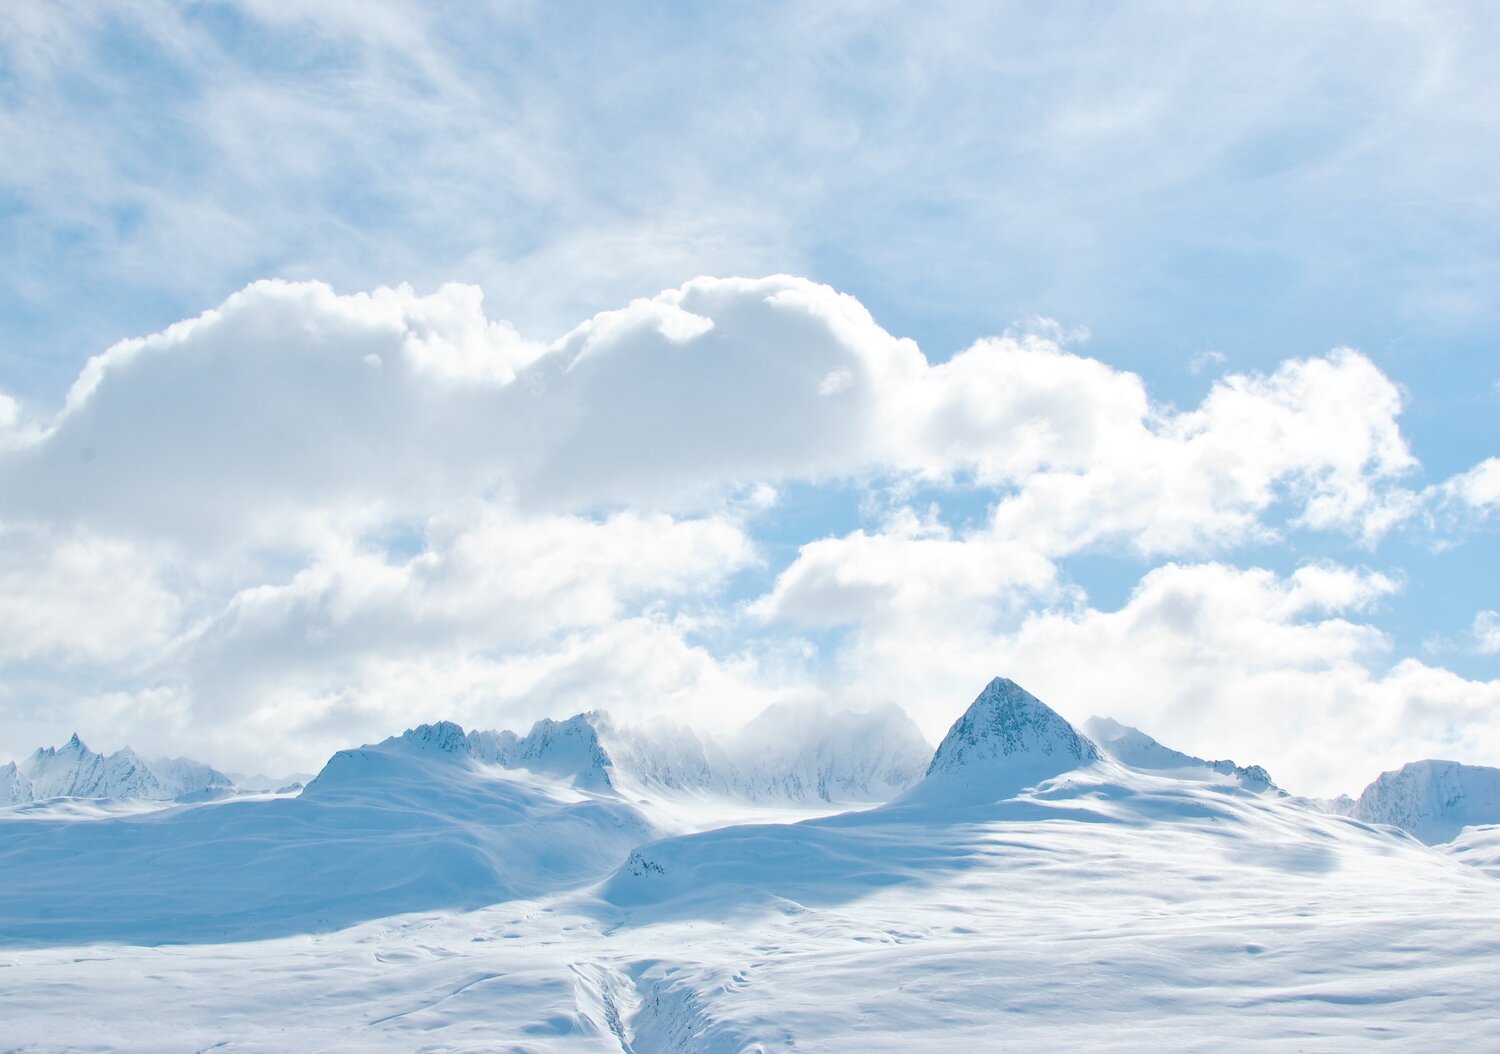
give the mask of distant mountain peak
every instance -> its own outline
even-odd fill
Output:
[[[1231,777],[1244,788],[1256,792],[1280,790],[1263,767],[1256,765],[1240,766],[1231,760],[1207,760],[1169,748],[1140,730],[1107,717],[1093,716],[1084,725],[1085,731],[1104,752],[1129,767],[1150,771],[1169,771],[1193,768],[1208,769],[1218,774]]]
[[[1388,824],[1402,828],[1429,845],[1451,840],[1466,826],[1500,823],[1500,769],[1435,759],[1407,763],[1399,769],[1382,773],[1361,793],[1352,810],[1353,817],[1366,822]]]
[[[445,720],[429,724],[422,724],[406,731],[399,738],[403,744],[422,750],[453,754],[468,754],[469,748],[465,730],[455,723]]]
[[[913,790],[916,797],[972,801],[997,800],[1059,774],[1097,762],[1101,758],[1097,747],[1054,710],[1008,678],[996,677],[989,683],[947,733],[933,757],[923,781]]]
[[[1055,711],[1009,678],[995,677],[981,692],[940,744],[928,769],[928,774],[990,760],[1025,755],[1055,756],[1082,764],[1098,760],[1096,746]]]
[[[537,721],[525,737],[511,732],[477,731],[467,732],[455,722],[445,720],[419,725],[376,746],[437,755],[447,755],[564,778],[583,789],[607,789],[612,787],[612,760],[600,741],[600,729],[609,727],[607,717],[599,712],[581,713],[561,721],[547,718]]]
[[[549,774],[570,776],[576,785],[599,788],[612,787],[613,761],[600,740],[600,728],[608,728],[608,718],[598,710],[579,714],[561,721],[545,718],[536,721],[528,735],[520,739],[514,756],[508,763],[520,767]]]
[[[233,789],[228,778],[211,767],[182,759],[168,759],[149,763],[127,746],[107,756],[89,749],[75,731],[61,747],[41,747],[0,779],[0,804],[14,804],[58,798],[127,799],[168,800],[219,794]]]

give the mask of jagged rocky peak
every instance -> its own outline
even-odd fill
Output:
[[[520,736],[509,730],[498,731],[492,730],[475,730],[468,733],[467,739],[471,755],[478,760],[490,764],[505,764],[508,758],[512,757],[520,744]]]
[[[602,788],[611,786],[612,759],[600,741],[600,728],[609,729],[609,721],[602,712],[594,711],[577,715],[562,721],[544,718],[536,722],[529,733],[518,741],[514,755],[506,764],[538,772],[571,778],[577,786]]]
[[[1430,759],[1406,764],[1401,769],[1382,773],[1362,792],[1351,814],[1361,821],[1388,824],[1402,828],[1424,842],[1434,844],[1450,841],[1465,827],[1500,823],[1500,769],[1442,760]]]
[[[30,781],[21,773],[14,761],[0,766],[0,806],[18,804],[33,800],[33,793]]]
[[[1099,749],[1059,714],[1011,680],[999,677],[990,682],[948,732],[934,755],[922,782],[913,789],[912,797],[927,800],[937,799],[961,802],[995,801],[1064,773],[1099,761]]]
[[[577,715],[561,721],[547,718],[537,721],[526,736],[509,731],[479,730],[467,732],[455,722],[443,721],[420,725],[386,741],[381,746],[391,745],[428,754],[448,755],[572,780],[577,786],[601,789],[610,786],[611,758],[600,741],[601,729],[607,732],[610,727],[607,716],[597,711]]]
[[[75,732],[63,747],[38,749],[24,765],[23,771],[31,783],[34,797],[39,800],[60,797],[101,798],[137,798],[158,799],[170,797],[144,762],[128,747],[108,756],[90,750]]]
[[[406,731],[398,739],[402,745],[418,750],[446,754],[468,755],[470,752],[469,741],[463,728],[451,721],[440,721],[430,724],[422,724]]]
[[[75,732],[63,746],[40,748],[14,767],[13,777],[0,770],[0,803],[11,804],[55,798],[134,798],[156,800],[170,800],[230,793],[233,783],[223,774],[206,765],[179,758],[148,762],[127,746],[107,756],[89,749]]]
[[[1279,790],[1267,771],[1259,765],[1240,766],[1231,760],[1206,760],[1165,746],[1138,729],[1106,717],[1094,716],[1084,723],[1084,730],[1103,752],[1129,767],[1151,771],[1179,771],[1193,769],[1205,769],[1230,778],[1244,788],[1257,792]]]

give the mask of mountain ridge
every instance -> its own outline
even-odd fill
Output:
[[[1500,768],[1470,765],[1439,759],[1423,759],[1380,774],[1364,790],[1354,802],[1348,815],[1368,823],[1384,823],[1401,828],[1429,845],[1450,842],[1466,827],[1500,824]]]
[[[379,744],[467,757],[481,763],[522,770],[568,781],[578,790],[630,794],[666,791],[700,793],[758,801],[851,803],[883,801],[919,781],[932,750],[903,710],[891,706],[864,712],[820,710],[798,713],[772,707],[724,741],[663,720],[640,726],[617,725],[604,711],[589,711],[564,719],[540,718],[524,736],[509,730],[465,730],[450,721],[419,725]],[[795,724],[804,735],[787,735],[787,724]]]
[[[139,799],[159,801],[189,800],[232,793],[235,787],[229,777],[210,766],[184,758],[165,758],[149,762],[127,746],[107,756],[89,749],[76,732],[60,747],[40,747],[24,760],[0,766],[0,805],[14,805],[63,798],[104,799]]]
[[[1139,729],[1106,717],[1096,715],[1084,722],[1084,730],[1100,749],[1123,764],[1146,771],[1165,771],[1204,768],[1223,776],[1232,776],[1248,789],[1256,791],[1281,791],[1264,767],[1256,764],[1241,766],[1228,759],[1208,760],[1184,753],[1164,745]]]

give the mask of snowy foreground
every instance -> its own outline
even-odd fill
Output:
[[[476,1051],[1349,1050],[1500,1050],[1500,893],[1498,828],[1467,824],[1453,841],[1430,847],[1400,830],[1339,815],[1279,792],[1262,770],[1185,757],[1113,722],[1090,722],[1091,739],[1013,684],[997,679],[952,728],[925,772],[885,803],[848,810],[800,787],[888,790],[907,762],[885,735],[834,767],[781,758],[781,780],[744,761],[703,765],[690,744],[666,760],[622,741],[612,758],[588,725],[565,722],[504,742],[442,724],[336,757],[300,794],[250,796],[141,810],[13,810],[0,826],[0,1051]],[[1421,815],[1429,785],[1414,768],[1402,809]]]

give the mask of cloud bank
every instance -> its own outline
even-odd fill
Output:
[[[1138,721],[1188,750],[1263,762],[1294,789],[1346,788],[1417,754],[1450,753],[1475,761],[1500,753],[1495,686],[1402,658],[1370,620],[1401,592],[1400,570],[1365,567],[1391,532],[1421,535],[1459,505],[1474,530],[1493,504],[1494,461],[1428,486],[1400,426],[1402,390],[1352,348],[1217,379],[1194,408],[1154,401],[1141,378],[1089,357],[1046,329],[983,339],[941,363],[883,329],[858,300],[802,278],[700,279],[593,317],[545,345],[486,315],[478,289],[451,284],[423,297],[407,287],[344,296],[317,282],[258,281],[198,317],[112,347],[86,364],[59,413],[44,421],[13,400],[0,401],[0,642],[12,697],[3,701],[9,742],[56,737],[69,724],[149,750],[197,749],[228,765],[309,765],[330,749],[439,716],[492,725],[594,706],[732,725],[770,702],[902,703],[935,737],[989,674],[1012,674],[1077,718],[1095,710]],[[779,494],[860,495],[863,522],[853,530],[808,529],[787,541],[777,519]],[[1114,558],[1143,576],[1115,611],[1096,606],[1069,561]],[[1281,571],[1234,563],[1252,547],[1315,536],[1342,554]]]

